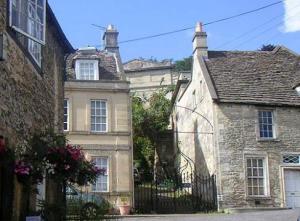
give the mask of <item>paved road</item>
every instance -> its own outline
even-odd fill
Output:
[[[131,217],[127,217],[120,220],[125,221],[136,221],[140,220],[151,221],[297,221],[298,216],[300,216],[300,209],[293,210],[289,210],[267,211],[253,212],[237,214],[203,214],[181,215],[176,215],[172,214],[172,215],[151,216]]]

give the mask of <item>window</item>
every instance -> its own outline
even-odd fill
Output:
[[[284,155],[283,158],[283,163],[292,164],[300,164],[300,156],[298,155]]]
[[[248,195],[251,196],[265,196],[266,194],[266,181],[265,170],[264,159],[262,158],[248,158],[247,160],[246,158],[247,170],[247,181]]]
[[[64,99],[64,131],[68,131],[69,129],[69,101],[68,99]]]
[[[28,50],[31,55],[38,65],[41,66],[41,58],[42,60],[41,52],[41,48],[42,50],[41,44],[37,42],[32,40],[33,39],[28,39]],[[38,26],[36,28],[35,22],[31,19],[29,19],[28,22],[28,31],[31,35],[32,34],[36,32],[36,37],[41,38],[42,33],[40,29],[42,27]],[[39,22],[41,22],[39,16],[37,16],[38,10],[36,5],[31,1],[29,1],[28,8],[28,12],[29,18],[34,18],[36,17]]]
[[[193,96],[193,108],[195,109],[197,106],[197,100],[196,95],[196,91],[194,90],[192,94]]]
[[[46,0],[10,0],[10,26],[17,31],[32,39],[32,40],[41,44],[45,44],[45,29],[46,7]]]
[[[271,111],[259,111],[259,128],[260,138],[268,139],[273,138],[275,137],[274,130],[274,125],[273,112]]]
[[[94,164],[95,162],[96,167],[100,169],[104,169],[105,170],[104,174],[99,176],[97,179],[95,184],[93,185],[92,186],[92,191],[99,192],[108,192],[109,190],[109,181],[108,174],[109,170],[108,161],[108,157],[96,157],[94,158],[93,159]]]
[[[104,100],[92,100],[91,103],[91,131],[96,132],[107,132],[107,102]]]
[[[98,61],[96,60],[77,60],[76,63],[75,67],[76,77],[79,80],[99,80],[98,67]]]

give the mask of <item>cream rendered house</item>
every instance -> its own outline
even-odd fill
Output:
[[[118,32],[110,25],[104,35],[103,39],[106,45],[105,50],[101,51],[91,47],[79,49],[74,53],[69,55],[67,59],[66,66],[65,99],[64,104],[64,128],[67,138],[70,143],[82,146],[87,155],[94,161],[98,167],[106,169],[106,173],[99,177],[95,185],[91,186],[90,191],[106,197],[113,205],[119,205],[121,195],[122,199],[127,198],[128,203],[132,205],[133,182],[132,163],[132,144],[131,121],[131,102],[129,94],[129,82],[123,80],[123,70],[117,44],[117,40]]]

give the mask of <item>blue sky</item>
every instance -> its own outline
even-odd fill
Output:
[[[278,1],[276,0],[186,0],[126,0],[48,0],[68,39],[75,48],[86,46],[98,46],[102,44],[102,31],[90,24],[97,24],[103,26],[110,24],[115,25],[119,32],[119,41],[170,31],[195,25],[197,21],[207,22],[236,14],[263,6]],[[205,30],[208,34],[208,46],[210,50],[255,50],[263,44],[282,44],[295,51],[300,53],[300,0],[285,0],[285,2],[271,7],[259,12],[216,24],[205,26]],[[176,60],[192,55],[192,43],[193,29],[188,31],[151,39],[123,44],[120,44],[120,50],[123,61],[141,57],[145,58],[168,59]]]

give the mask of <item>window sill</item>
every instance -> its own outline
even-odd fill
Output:
[[[104,194],[109,194],[109,191],[90,191],[93,193],[100,193],[106,195]]]
[[[247,195],[246,200],[271,200],[272,199],[271,196],[248,196]]]
[[[257,138],[257,141],[260,142],[279,142],[282,141],[276,138]]]

